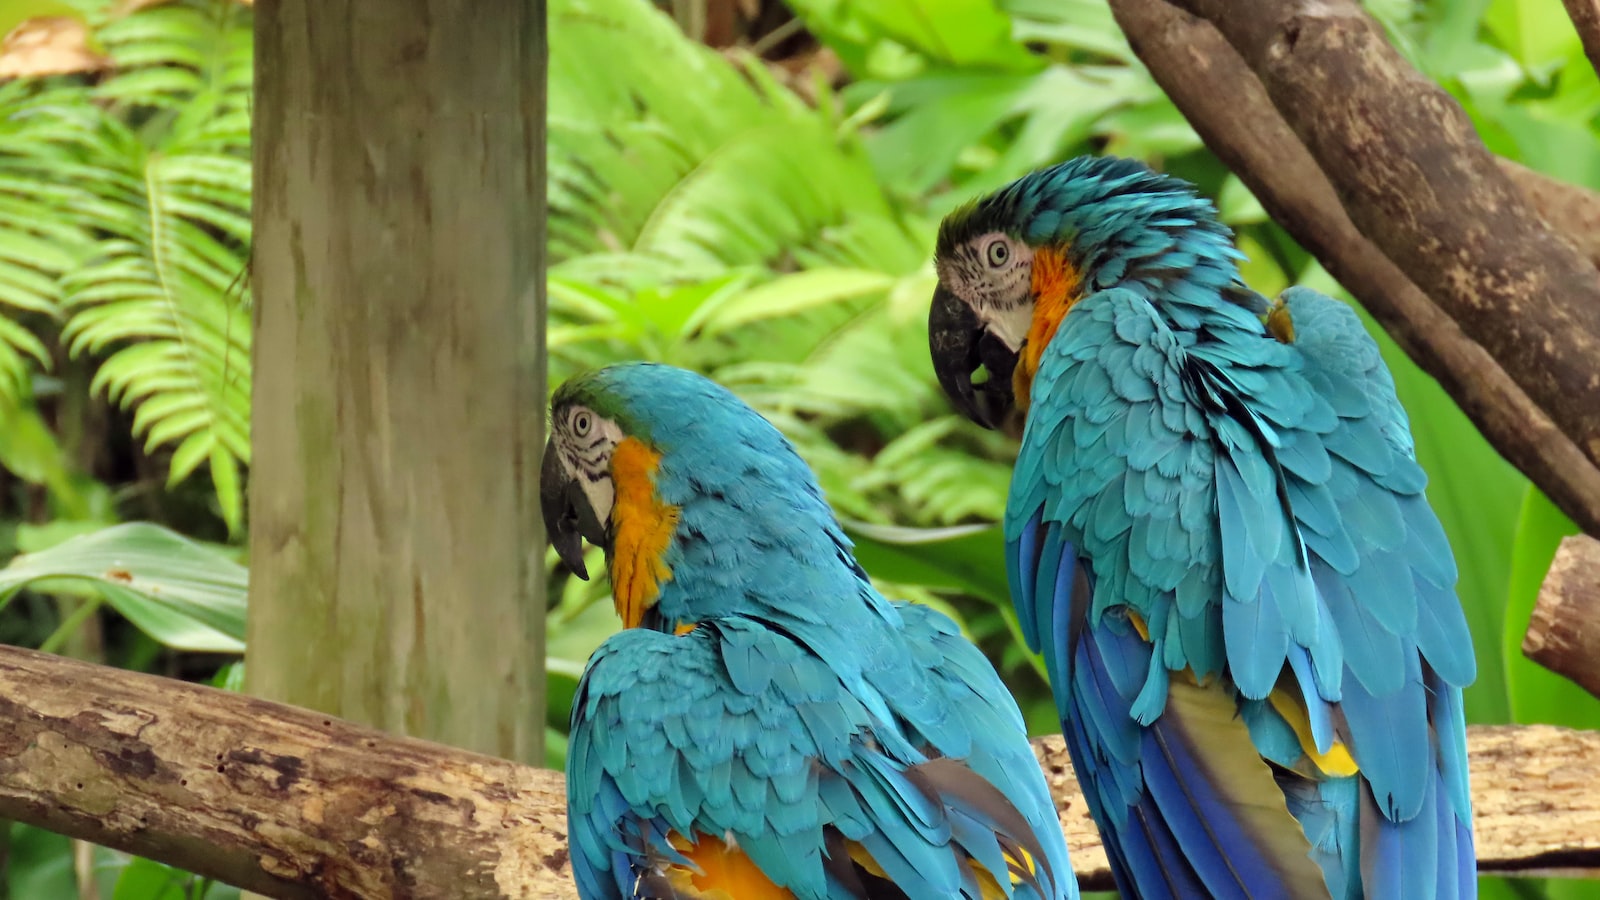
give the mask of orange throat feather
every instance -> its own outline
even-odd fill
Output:
[[[615,606],[625,628],[638,627],[647,611],[658,599],[662,585],[673,576],[663,557],[680,518],[678,507],[663,503],[656,494],[654,477],[660,462],[660,454],[636,438],[627,437],[617,445],[612,455],[612,474],[615,487],[615,500],[613,508],[613,547],[610,570]]]
[[[1034,300],[1034,310],[1030,326],[1013,373],[1013,395],[1018,408],[1025,413],[1031,404],[1031,387],[1044,351],[1071,307],[1081,296],[1080,274],[1067,259],[1064,247],[1039,247],[1034,254],[1031,275],[1031,290]]]

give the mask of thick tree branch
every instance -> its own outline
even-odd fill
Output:
[[[1593,68],[1600,74],[1600,0],[1564,0],[1565,8],[1579,35],[1585,54]]]
[[[1600,868],[1600,793],[1593,788],[1600,773],[1600,733],[1542,726],[1472,726],[1468,738],[1479,871],[1507,874],[1565,873],[1593,877]]]
[[[1496,157],[1495,161],[1503,173],[1519,188],[1552,233],[1566,241],[1586,257],[1593,266],[1600,270],[1600,193],[1585,187],[1561,181],[1502,157]]]
[[[1345,212],[1333,188],[1302,143],[1275,109],[1255,75],[1211,24],[1160,0],[1112,0],[1111,7],[1135,52],[1213,152],[1246,183],[1268,211],[1350,291],[1412,357],[1444,386],[1488,439],[1511,462],[1531,477],[1566,513],[1592,533],[1600,534],[1600,470],[1537,407],[1491,356],[1412,283],[1400,269],[1358,231]],[[1576,205],[1574,212],[1592,213],[1600,223],[1600,208]],[[1529,171],[1531,186],[1548,186],[1549,180]]]
[[[1572,246],[1551,234],[1476,135],[1465,112],[1446,92],[1414,71],[1387,42],[1379,25],[1352,0],[1179,0],[1176,4],[1211,21],[1255,72],[1276,107],[1326,173],[1355,225],[1501,364],[1505,371],[1592,461],[1600,462],[1600,374],[1592,362],[1600,356],[1600,276]]]
[[[305,709],[15,648],[0,647],[0,816],[153,858],[275,898],[477,898],[570,896],[561,776],[436,744],[394,737]]]
[[[1524,654],[1533,661],[1571,680],[1600,699],[1600,542],[1584,534],[1563,539],[1543,584],[1522,647]]]
[[[311,711],[149,675],[121,671],[16,648],[0,647],[0,816],[134,852],[277,898],[460,900],[575,897],[568,859],[560,775],[422,741],[396,738]],[[1600,734],[1546,727],[1473,729],[1470,738],[1481,870],[1519,873],[1600,866]],[[1058,802],[1080,880],[1086,886],[1110,886],[1105,858],[1058,736],[1034,742]]]

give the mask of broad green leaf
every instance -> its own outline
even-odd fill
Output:
[[[1145,158],[1175,156],[1191,152],[1201,146],[1201,141],[1190,125],[1171,103],[1163,97],[1159,100],[1119,109],[1107,115],[1097,126],[1097,132],[1106,135],[1108,140],[1104,153]]]
[[[938,64],[977,69],[1024,70],[1039,68],[1041,62],[1012,40],[1010,18],[991,0],[872,0],[853,5],[882,35],[916,50]]]
[[[688,324],[689,331],[698,330],[708,337],[760,320],[792,315],[823,305],[860,297],[885,290],[894,280],[881,272],[840,269],[812,269],[807,271],[781,276],[769,282],[735,293],[721,295],[716,301],[701,306]]]
[[[1427,72],[1437,78],[1444,78],[1481,67],[1490,49],[1478,40],[1485,10],[1490,6],[1491,0],[1453,0],[1447,3],[1434,3],[1429,5],[1430,22],[1421,35],[1417,63]]]
[[[894,118],[884,123],[867,141],[876,168],[891,182],[922,194],[950,175],[962,153],[1007,122],[1028,112],[1029,103],[1054,105],[1055,123],[1064,131],[1077,127],[1086,133],[1088,124],[1104,110],[1107,99],[1114,104],[1117,98],[1089,92],[1083,78],[1052,68],[1054,91],[1041,97],[1031,94],[1040,75],[976,71],[940,71],[893,85],[889,110]],[[846,96],[860,96],[866,91],[884,89],[880,83],[865,83],[852,88]]]
[[[1269,220],[1268,215],[1256,197],[1237,175],[1228,173],[1215,199],[1219,218],[1231,226],[1237,228],[1244,225],[1264,222]],[[1256,285],[1257,290],[1266,291]]]
[[[998,525],[976,525],[929,529],[879,525],[855,521],[843,521],[846,533],[854,543],[856,558],[872,577],[895,583],[964,592],[998,605],[1010,606],[1009,591],[1006,582],[1003,534]]]
[[[1041,62],[1013,40],[1011,20],[993,0],[793,0],[788,4],[813,32],[829,44],[857,77],[912,74],[925,67],[957,67],[993,71],[1025,71],[1038,68]]]
[[[188,881],[193,876],[165,865],[141,858],[132,858],[122,870],[116,881],[113,900],[189,900],[185,888]]]
[[[0,463],[15,476],[30,483],[47,485],[56,497],[70,506],[77,506],[77,489],[68,471],[62,448],[30,397],[25,403],[14,404],[9,397],[0,396]]]
[[[208,652],[240,653],[244,648],[247,570],[213,551],[158,525],[130,522],[71,539],[44,551],[18,556],[0,572],[0,605],[25,587],[47,590],[87,591],[101,596],[114,608],[157,641],[175,649]]]
[[[71,840],[65,836],[18,823],[6,822],[9,832],[6,872],[12,898],[73,898],[78,896],[74,871]]]
[[[552,608],[547,622],[546,669],[549,674],[562,676],[577,681],[589,658],[605,639],[620,630],[620,621],[610,603],[602,601],[563,603]],[[597,554],[592,554],[591,564],[599,564],[590,571],[603,575],[604,568]]]
[[[1530,167],[1564,181],[1595,189],[1600,188],[1600,139],[1587,121],[1546,111],[1545,104],[1529,102],[1503,108],[1495,116],[1497,124],[1505,129],[1513,144],[1512,156]]]
[[[242,895],[238,888],[207,881],[191,873],[143,858],[97,848],[97,853],[112,857],[115,861],[113,865],[99,864],[97,873],[102,884],[108,869],[116,874],[115,886],[111,896],[112,900],[236,900]]]
[[[1492,0],[1484,14],[1483,24],[1500,46],[1509,52],[1524,66],[1530,69],[1540,69],[1564,59],[1579,46],[1579,39],[1561,0]]]
[[[1236,246],[1246,257],[1240,264],[1240,273],[1246,283],[1256,290],[1269,297],[1275,296],[1291,285],[1283,270],[1264,246],[1248,233],[1241,232],[1236,235]]]
[[[16,529],[16,550],[21,554],[42,552],[74,538],[93,534],[112,526],[116,522],[86,521],[67,519],[57,519],[38,525],[19,523]]]
[[[1134,57],[1125,37],[1116,23],[1109,5],[1101,0],[1001,0],[1001,6],[1015,20],[1014,37],[1020,43],[1040,42],[1101,55],[1128,63],[1133,61]]]
[[[245,676],[245,664],[242,659],[228,663],[221,667],[211,680],[211,686],[232,692],[240,692],[244,690]]]
[[[759,275],[753,269],[738,269],[706,282],[687,285],[664,291],[651,288],[643,292],[638,305],[643,307],[653,328],[670,343],[688,335],[697,329],[699,320],[710,310],[745,291],[750,282]]]

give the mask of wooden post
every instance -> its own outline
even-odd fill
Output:
[[[389,730],[522,762],[543,762],[543,556],[536,493],[545,399],[543,253],[546,34],[544,0],[499,0],[464,8],[450,0],[273,0],[256,4],[254,245],[255,363],[250,511],[252,575],[246,680],[251,692]]]

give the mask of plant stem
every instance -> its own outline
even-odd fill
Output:
[[[39,647],[41,652],[54,653],[97,611],[103,602],[101,598],[96,597],[85,600],[64,619],[61,624]]]

